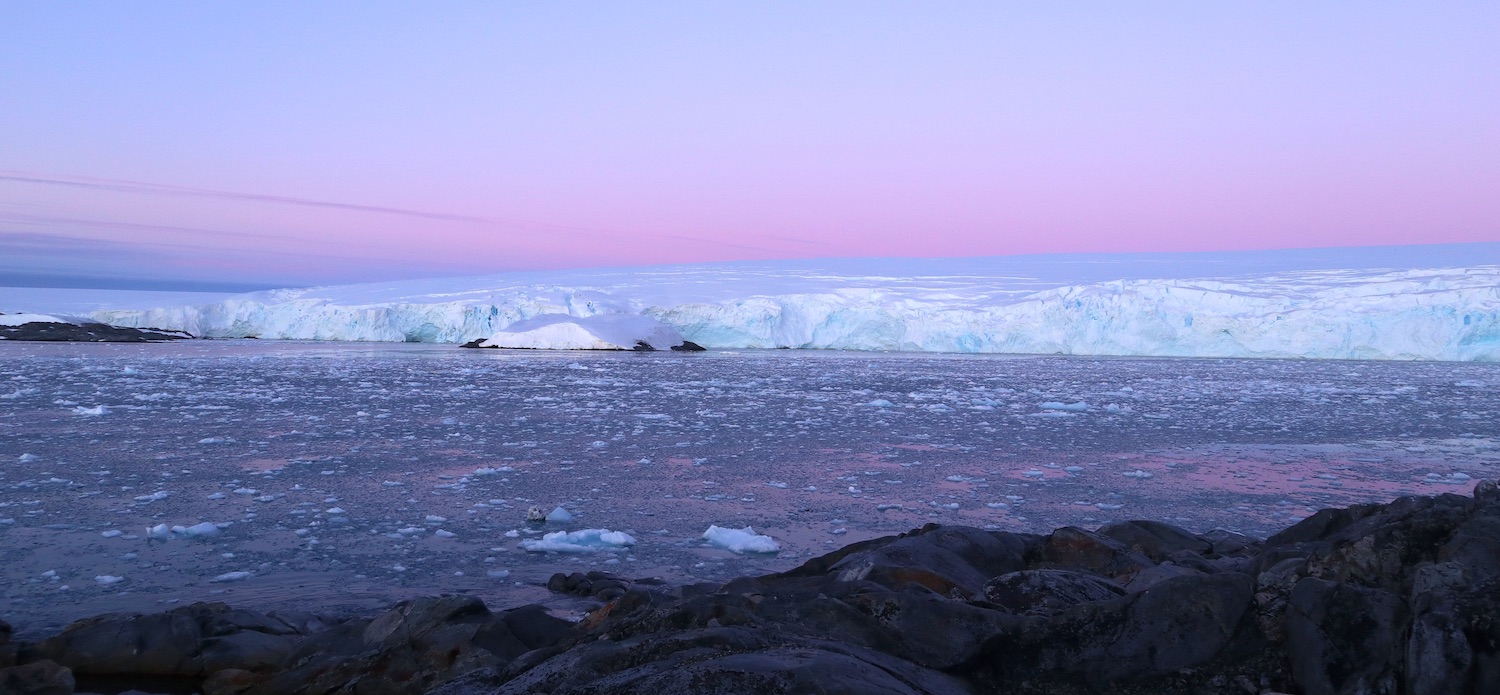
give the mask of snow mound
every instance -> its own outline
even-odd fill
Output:
[[[717,547],[729,550],[737,554],[752,553],[778,553],[781,549],[780,545],[768,535],[757,535],[752,527],[747,527],[737,530],[711,525],[703,535],[703,539]]]
[[[587,553],[603,550],[615,550],[635,545],[636,540],[628,534],[607,529],[586,529],[567,533],[562,531],[546,534],[539,540],[526,540],[520,542],[520,547],[529,552]]]
[[[577,317],[564,314],[545,314],[514,323],[488,338],[478,342],[475,347],[571,350],[631,350],[640,349],[669,350],[684,343],[682,336],[676,329],[648,316],[623,314],[604,314],[585,317]]]

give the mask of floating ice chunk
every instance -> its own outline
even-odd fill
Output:
[[[380,484],[385,487],[396,487],[404,485],[401,482],[385,480]]]
[[[40,457],[34,454],[28,453],[22,453],[18,459],[20,463],[29,463],[39,461]]]
[[[423,529],[415,527],[407,527],[398,529],[397,533],[406,536],[414,535],[422,533]]]
[[[325,513],[331,515],[339,515],[346,514],[346,511],[340,507],[336,506],[325,510]]]
[[[220,437],[209,437],[198,440],[198,444],[208,445],[209,444],[217,444],[226,443],[227,439]]]
[[[557,507],[545,516],[545,521],[553,523],[568,523],[574,521],[576,517],[561,507]]]
[[[102,405],[97,405],[91,408],[86,408],[82,406],[75,407],[73,411],[76,414],[86,416],[101,416],[109,413],[110,409]]]
[[[170,538],[171,533],[169,527],[165,524],[159,524],[147,528],[147,536],[148,540],[152,539],[163,540]]]
[[[122,536],[124,532],[117,530],[108,530],[101,533],[104,538],[114,538]]]
[[[0,520],[0,525],[13,525],[15,522],[14,518],[4,518]]]
[[[508,578],[510,576],[510,572],[506,570],[491,570],[486,573],[488,577],[498,579]]]
[[[1078,412],[1086,411],[1089,405],[1083,401],[1068,403],[1053,401],[1040,403],[1038,407],[1044,410]]]
[[[780,489],[784,489],[788,488],[788,483],[780,481],[770,481],[765,484],[766,486]]]
[[[1470,475],[1462,472],[1453,472],[1449,477],[1454,480],[1463,481],[1467,481],[1472,479]]]
[[[1001,502],[989,502],[991,503],[986,503],[985,507],[992,509],[1005,509],[1009,507],[1009,504]]]
[[[158,501],[169,497],[171,493],[167,491],[158,491],[151,494],[133,497],[135,501],[148,502]]]
[[[1025,477],[1034,478],[1041,478],[1045,477],[1045,473],[1040,470],[1033,469],[1033,470],[1026,471],[1021,474]]]
[[[447,518],[445,517],[434,515],[427,515],[424,520],[427,523],[442,523],[447,521]]]
[[[221,583],[241,581],[252,577],[253,573],[246,571],[233,571],[216,576],[209,582]]]
[[[1074,465],[1075,466],[1068,466],[1064,468],[1064,471],[1071,473],[1077,473],[1082,472],[1085,470],[1083,467]]]
[[[118,583],[123,581],[126,579],[121,576],[103,575],[94,576],[94,580],[101,585],[109,585]]]
[[[259,491],[255,489],[241,487],[234,490],[233,491],[234,494],[245,495],[256,495]]]
[[[1152,473],[1146,472],[1138,469],[1138,470],[1122,473],[1122,476],[1140,479],[1148,479],[1154,477]]]
[[[903,509],[903,505],[899,504],[881,504],[876,507],[877,511],[881,511],[882,512],[892,510],[899,510]]]
[[[218,534],[220,530],[218,526],[210,522],[203,522],[190,526],[175,526],[171,528],[171,533],[187,538],[201,538],[210,537]]]
[[[607,529],[586,529],[567,533],[562,531],[545,534],[541,540],[525,540],[520,542],[520,548],[530,552],[550,552],[578,553],[617,549],[634,545],[636,540],[628,534]]]
[[[457,534],[440,528],[434,532],[434,536],[445,539],[452,538],[456,537]]]
[[[224,499],[228,496],[221,492],[216,492],[207,496],[207,499],[212,500],[219,500]]]
[[[873,407],[880,407],[884,408],[889,407],[893,407],[894,405],[891,401],[884,399],[877,399],[863,404],[863,405]]]
[[[756,534],[753,528],[748,526],[738,530],[711,525],[703,535],[703,539],[715,546],[732,551],[737,554],[752,553],[778,553],[782,547],[770,536]]]
[[[501,472],[498,468],[488,467],[482,467],[474,469],[473,473],[474,476],[490,476],[497,475]]]

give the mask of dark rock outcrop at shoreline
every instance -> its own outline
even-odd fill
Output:
[[[46,321],[33,321],[16,325],[0,325],[0,340],[50,342],[124,342],[129,343],[160,342],[195,338],[191,334],[181,331],[151,328],[136,328],[115,326],[96,322],[83,322],[77,323]]]
[[[534,605],[495,613],[472,597],[444,596],[407,601],[373,618],[338,619],[310,614],[260,613],[201,603],[154,615],[109,615],[81,621],[38,643],[8,644],[9,631],[0,623],[0,693],[71,692],[73,678],[176,677],[201,688],[205,695],[292,693],[437,693],[452,695],[543,693],[870,693],[956,695],[966,693],[1268,693],[1429,695],[1500,693],[1500,484],[1487,480],[1469,497],[1451,494],[1322,511],[1263,541],[1224,532],[1197,534],[1151,520],[1115,523],[1093,531],[1068,527],[1044,536],[931,525],[897,536],[856,543],[784,573],[679,587],[599,572],[554,575],[548,588],[603,602],[581,622],[571,624]]]

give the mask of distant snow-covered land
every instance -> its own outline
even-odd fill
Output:
[[[903,351],[1119,355],[1461,360],[1500,360],[1500,244],[1461,245],[1202,254],[1041,256],[952,259],[876,259],[739,263],[544,272],[266,291],[174,306],[159,295],[128,309],[122,296],[90,316],[115,325],[176,329],[207,337],[461,343],[503,334],[519,322],[545,317],[551,330],[527,333],[527,347],[546,347],[544,335],[573,335],[565,319],[626,315],[642,335],[677,335],[708,348],[800,348]],[[13,306],[27,297],[0,288],[0,311],[48,311],[48,305]]]

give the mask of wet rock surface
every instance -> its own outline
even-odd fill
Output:
[[[1067,526],[1045,536],[936,525],[851,545],[783,573],[680,587],[601,572],[556,574],[547,588],[599,602],[581,621],[564,620],[535,605],[496,613],[477,598],[451,595],[409,600],[374,616],[350,618],[243,611],[221,604],[197,604],[154,615],[107,615],[81,621],[39,642],[11,643],[7,626],[0,622],[0,693],[72,693],[74,677],[174,677],[188,679],[208,695],[291,693],[440,693],[448,695],[531,693],[841,693],[946,694],[977,693],[1487,693],[1500,692],[1500,582],[1494,558],[1500,487],[1484,481],[1473,496],[1406,497],[1387,504],[1325,510],[1262,542],[1220,533],[1197,535],[1160,522],[1126,521],[1091,531]]]

